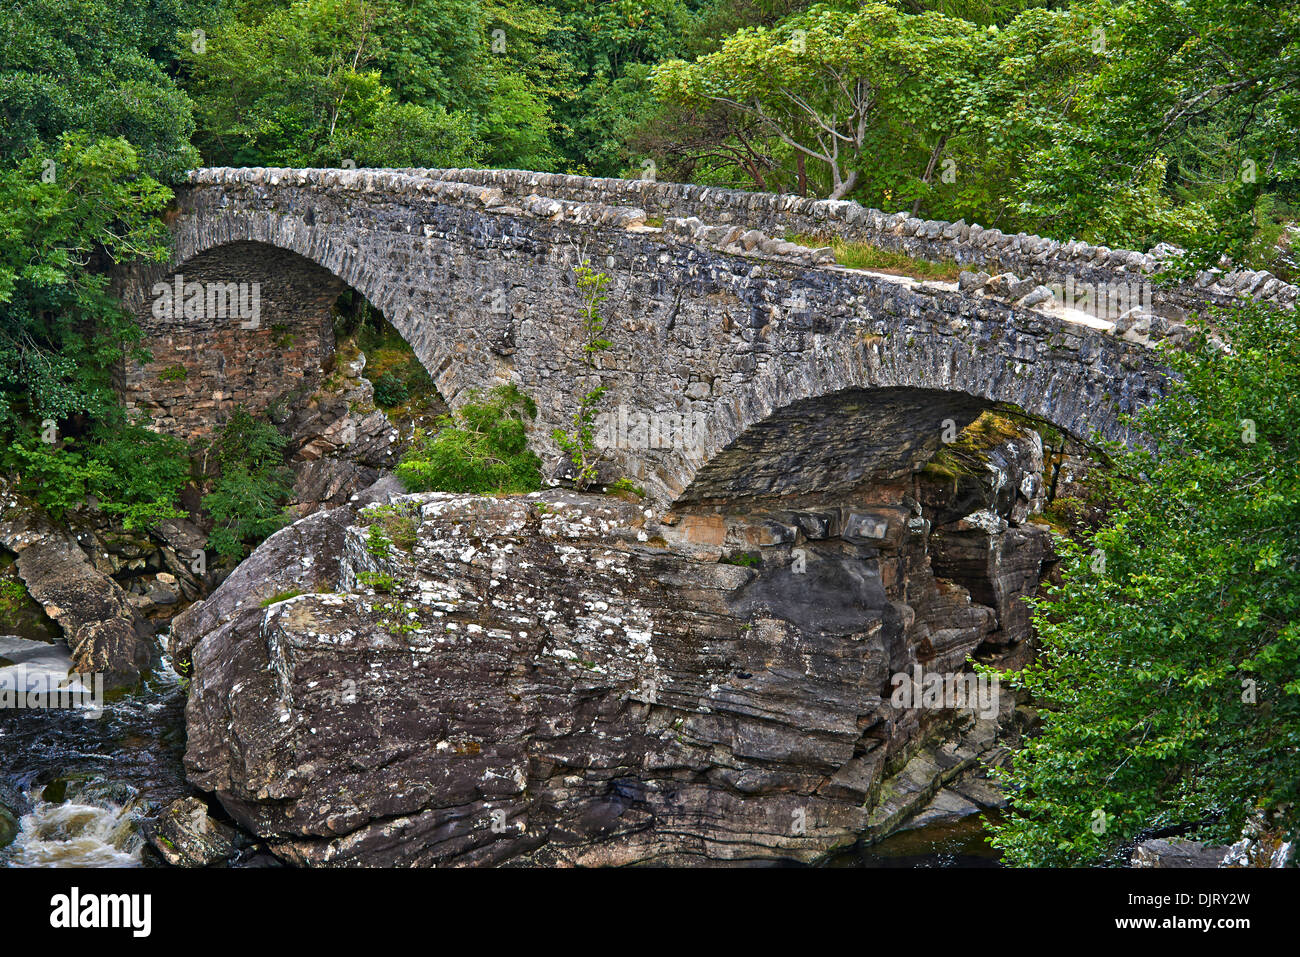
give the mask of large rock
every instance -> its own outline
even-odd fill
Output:
[[[21,791],[0,778],[0,849],[12,843],[19,831],[21,818],[29,809],[30,803]]]
[[[118,687],[135,683],[153,655],[147,632],[119,584],[92,563],[68,529],[55,523],[37,506],[8,495],[0,507],[0,544],[17,555],[16,568],[29,593],[61,628],[78,672],[103,674],[106,687]]]
[[[389,495],[390,503],[317,513],[272,536],[208,599],[174,621],[176,655],[192,658],[186,761],[189,778],[288,861],[310,865],[539,864],[605,864],[814,859],[868,830],[883,778],[954,713],[891,704],[891,677],[923,661],[960,663],[993,627],[993,613],[929,574],[922,527],[870,521],[811,523],[816,541],[784,522],[703,515],[663,525],[626,500],[552,492],[531,496]],[[726,541],[761,541],[744,563],[720,562]],[[935,619],[960,605],[969,619]]]
[[[1217,868],[1221,866],[1229,850],[1228,846],[1217,846],[1175,838],[1171,839],[1149,839],[1136,846],[1131,858],[1131,865],[1136,868]]]

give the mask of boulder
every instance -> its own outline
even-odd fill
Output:
[[[113,688],[135,684],[153,656],[148,631],[119,584],[94,565],[65,526],[55,524],[37,505],[10,497],[0,507],[0,544],[17,554],[16,567],[29,593],[61,628],[78,672],[103,674],[106,687]]]
[[[1225,846],[1212,846],[1193,841],[1174,838],[1170,839],[1152,839],[1144,841],[1136,846],[1131,857],[1131,865],[1136,868],[1216,868],[1221,866],[1229,848]]]
[[[204,802],[192,796],[176,800],[161,811],[156,819],[141,828],[149,843],[168,864],[177,867],[204,867],[230,860],[238,854],[240,841],[237,831],[231,827],[214,820],[210,815]]]
[[[527,496],[383,495],[378,503],[319,512],[272,536],[208,599],[175,620],[172,639],[178,657],[192,657],[185,763],[188,776],[283,860],[301,865],[606,864],[813,860],[856,840],[868,827],[887,758],[907,748],[945,716],[889,702],[890,675],[918,664],[955,669],[992,628],[994,615],[959,587],[932,579],[918,539],[799,541],[804,554],[791,561],[795,525],[783,523],[750,564],[718,563],[687,538],[690,521],[661,524],[640,506],[620,499],[551,491]]]
[[[0,849],[9,845],[18,835],[20,818],[30,810],[30,803],[19,789],[0,779]]]

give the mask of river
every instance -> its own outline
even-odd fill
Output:
[[[0,709],[0,778],[23,792],[28,799],[14,843],[0,850],[0,867],[136,867],[150,864],[139,823],[176,798],[196,793],[183,779],[185,685],[164,654],[140,688],[134,692],[108,696],[102,711]],[[841,851],[826,863],[837,868],[957,868],[998,866],[997,855],[986,843],[985,817],[974,816],[899,832],[870,847]],[[0,636],[0,673],[22,666],[66,671],[71,661],[62,643]]]
[[[149,812],[193,791],[184,781],[183,765],[185,692],[182,681],[164,655],[138,690],[127,694],[108,695],[102,710],[54,710],[0,709],[0,777],[27,797],[14,843],[0,850],[0,865],[48,867],[119,867],[144,865],[144,843],[138,824]],[[36,647],[34,640],[0,636],[0,674],[38,662],[40,667],[62,667],[65,673],[71,661],[62,643],[47,645],[48,651]]]

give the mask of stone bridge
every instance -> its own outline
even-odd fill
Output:
[[[126,275],[121,295],[145,326],[152,362],[125,369],[126,400],[164,430],[193,438],[213,428],[237,404],[262,409],[290,387],[322,379],[334,354],[330,306],[347,286],[359,292],[403,334],[453,408],[495,383],[513,382],[539,403],[534,445],[552,471],[562,461],[550,431],[569,426],[580,395],[599,383],[614,429],[608,469],[645,487],[656,503],[700,503],[833,491],[905,472],[932,455],[946,432],[962,428],[993,403],[1009,403],[1075,436],[1130,440],[1122,420],[1160,390],[1158,353],[1112,334],[1108,324],[1015,298],[1044,281],[1145,282],[1158,263],[1153,256],[893,216],[842,203],[676,185],[502,171],[206,169],[194,172],[169,215],[175,246],[171,263]],[[906,252],[1029,277],[995,295],[997,284],[928,282],[839,266],[828,249],[812,249],[781,238],[791,233],[861,239]],[[1288,303],[1296,291],[1274,280],[1230,274],[1155,294],[1152,310],[1180,320],[1188,309],[1245,292]],[[585,365],[575,265],[585,260],[610,276],[606,336],[612,343],[593,374]],[[652,416],[672,426],[654,449],[636,435],[639,423]]]

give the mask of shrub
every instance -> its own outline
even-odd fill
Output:
[[[1011,794],[1011,812],[997,828],[995,842],[1013,865],[1075,866],[1113,860],[1140,834],[1169,827],[1214,844],[1234,841],[1258,813],[1287,841],[1300,837],[1300,452],[1300,422],[1295,415],[1294,386],[1300,375],[1300,347],[1293,314],[1251,305],[1214,317],[1233,349],[1215,350],[1200,333],[1190,350],[1166,353],[1174,373],[1167,396],[1136,415],[1135,426],[1155,442],[1156,451],[1112,447],[1114,466],[1106,493],[1113,505],[1102,527],[1081,544],[1064,540],[1063,583],[1035,604],[1041,650],[1037,661],[1007,678],[1037,701],[1043,727],[999,774]]]
[[[414,492],[433,491],[467,492],[485,494],[535,491],[541,486],[540,460],[527,446],[527,422],[536,416],[536,404],[512,385],[497,386],[485,395],[475,397],[454,414],[440,417],[434,432],[417,431],[414,442],[397,467],[396,473],[407,489]]]
[[[37,435],[16,436],[2,460],[5,468],[15,474],[17,490],[37,503],[57,520],[69,509],[84,504],[91,495],[98,499],[104,511],[121,518],[126,530],[149,529],[165,519],[185,514],[175,506],[180,492],[191,477],[188,446],[173,437],[159,435],[135,424],[119,424],[117,428],[102,427],[88,436],[50,444]]]
[[[360,517],[362,521],[368,523],[372,526],[368,534],[370,538],[381,537],[385,539],[391,544],[408,553],[414,549],[418,539],[417,518],[414,507],[409,503],[374,505],[363,510]],[[377,557],[388,557],[386,554]]]
[[[255,419],[239,406],[214,441],[210,450],[219,463],[220,473],[212,492],[203,497],[203,506],[215,522],[207,546],[223,559],[240,559],[247,553],[249,543],[259,542],[285,525],[290,518],[283,507],[291,491],[289,470],[283,467],[283,450],[286,440],[270,423]]]
[[[404,378],[391,371],[387,371],[377,377],[373,382],[375,403],[382,408],[391,408],[400,404],[408,399],[410,395],[410,391]]]

